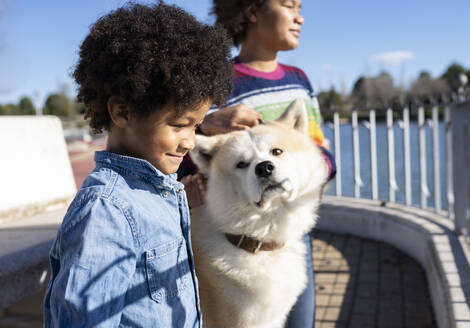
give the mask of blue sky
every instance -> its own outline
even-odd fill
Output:
[[[349,92],[353,84],[360,75],[375,75],[382,70],[388,70],[398,84],[407,85],[421,70],[427,70],[434,76],[439,76],[451,62],[457,61],[470,70],[470,0],[439,1],[435,0],[400,0],[388,1],[368,0],[344,1],[332,0],[326,1],[302,0],[302,11],[305,21],[302,31],[299,48],[294,51],[280,53],[279,57],[282,62],[298,66],[306,72],[317,91],[328,89],[333,85],[337,90]],[[41,106],[48,94],[64,89],[72,96],[76,87],[69,75],[77,58],[77,50],[89,27],[96,19],[127,2],[122,0],[0,0],[0,103],[17,102],[22,95],[30,96],[37,105]],[[176,4],[194,14],[200,20],[211,23],[214,19],[208,15],[211,4],[211,0],[173,0],[166,2]]]

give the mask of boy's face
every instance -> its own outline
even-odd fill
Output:
[[[195,144],[195,129],[203,120],[207,111],[211,105],[211,101],[207,101],[194,108],[190,108],[186,110],[179,116],[175,116],[171,103],[160,110],[155,112],[144,118],[131,118],[126,128],[126,143],[124,152],[131,156],[147,160],[149,162],[163,173],[168,174],[175,173],[187,152],[194,148]]]
[[[258,40],[262,40],[266,46],[276,51],[285,50],[291,50],[297,48],[299,43],[298,39],[300,35],[301,27],[304,21],[300,14],[301,0],[267,0],[264,6],[257,10],[255,24],[251,24],[252,32],[256,33]]]

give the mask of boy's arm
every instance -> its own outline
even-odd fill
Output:
[[[76,216],[75,220],[69,220],[70,226],[62,235],[60,261],[60,270],[53,284],[53,289],[51,295],[51,304],[57,309],[52,311],[53,320],[58,326],[77,327],[89,326],[98,327],[115,327],[119,326],[122,311],[126,304],[126,294],[136,267],[136,254],[133,234],[126,218],[122,211],[108,200],[98,199],[85,210],[87,214],[83,215],[83,209],[71,214]]]

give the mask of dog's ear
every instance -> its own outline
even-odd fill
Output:
[[[276,120],[281,123],[297,130],[300,132],[308,135],[308,117],[306,108],[304,100],[302,98],[298,98],[292,102],[286,109],[282,115]]]
[[[209,166],[212,159],[222,143],[227,139],[227,135],[221,134],[222,135],[208,136],[200,135],[196,135],[196,144],[193,150],[191,150],[191,158],[198,167],[202,173],[208,173]]]

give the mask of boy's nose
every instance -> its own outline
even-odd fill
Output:
[[[296,23],[299,23],[297,24],[302,25],[304,23],[304,19],[302,15],[299,13],[296,17]]]
[[[186,150],[192,150],[195,146],[195,135],[194,133],[182,139],[180,143],[180,147],[185,149]]]

